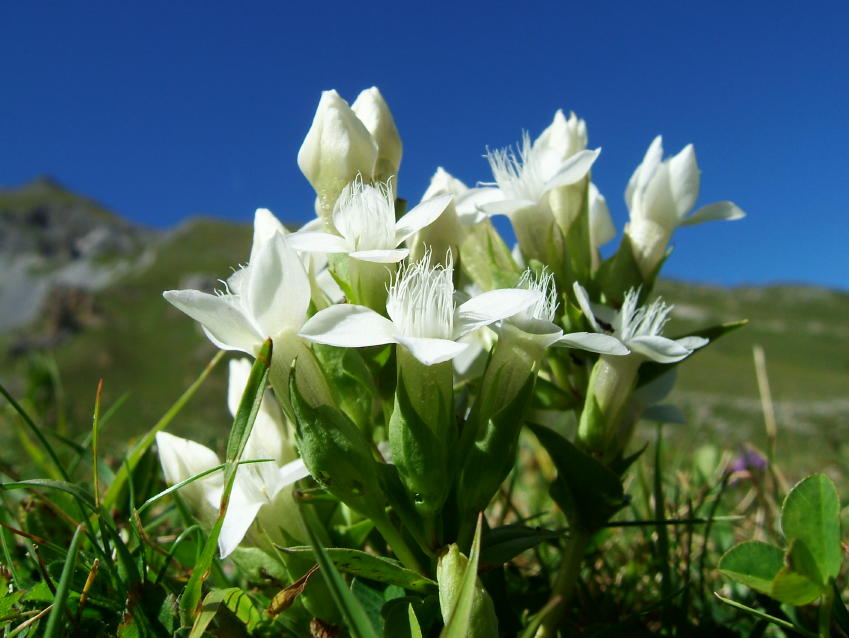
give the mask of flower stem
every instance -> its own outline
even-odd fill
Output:
[[[410,548],[402,534],[386,516],[374,516],[370,516],[375,526],[384,539],[391,547],[393,551],[404,566],[422,575],[427,575],[425,571],[416,555]]]
[[[548,609],[545,616],[536,633],[536,638],[553,638],[571,600],[579,575],[585,551],[594,533],[575,529],[563,553],[559,570],[547,605]]]
[[[831,582],[829,583],[822,598],[819,609],[818,635],[822,638],[829,638],[831,635],[831,629],[832,609],[834,601],[834,588]]]

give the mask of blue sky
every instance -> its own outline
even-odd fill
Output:
[[[694,142],[702,172],[702,203],[731,198],[749,213],[745,220],[680,229],[665,274],[684,279],[732,284],[798,281],[849,289],[849,253],[846,249],[849,202],[849,4],[771,2],[343,3],[108,2],[8,2],[0,6],[0,185],[11,186],[45,173],[136,221],[166,228],[193,214],[213,214],[248,222],[255,207],[268,206],[284,220],[305,220],[312,212],[312,192],[297,168],[296,156],[322,89],[335,88],[351,102],[361,89],[377,84],[390,104],[406,146],[399,182],[402,196],[417,200],[438,164],[470,184],[489,177],[483,150],[516,142],[525,128],[535,135],[548,124],[556,108],[573,109],[588,122],[591,145],[604,148],[593,174],[620,228],[628,215],[622,196],[628,178],[655,134],[662,133],[668,153]]]

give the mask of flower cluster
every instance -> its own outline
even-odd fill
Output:
[[[586,122],[557,110],[551,125],[534,140],[525,132],[518,149],[487,150],[492,179],[470,188],[439,167],[420,202],[409,210],[397,194],[402,145],[390,111],[376,87],[362,92],[350,107],[334,90],[323,93],[297,162],[316,193],[316,219],[292,234],[266,209],[257,210],[250,258],[214,294],[193,290],[166,291],[165,299],[199,322],[215,346],[256,356],[268,338],[274,344],[269,377],[273,392],[264,397],[242,457],[256,462],[239,467],[219,540],[222,557],[242,542],[264,547],[300,537],[283,505],[294,507],[291,484],[299,479],[325,493],[345,515],[367,519],[407,567],[428,576],[447,547],[468,551],[476,520],[515,465],[519,440],[525,423],[554,422],[557,432],[539,432],[539,445],[550,446],[554,436],[588,467],[617,468],[628,446],[636,422],[652,413],[643,386],[709,343],[702,334],[664,336],[673,306],[650,295],[674,229],[681,225],[743,216],[730,201],[708,205],[687,216],[698,200],[699,172],[692,145],[664,161],[660,138],[654,140],[624,193],[630,214],[619,248],[604,259],[599,249],[616,235],[608,206],[590,176],[602,149],[589,150]],[[157,440],[167,481],[186,484],[183,492],[202,519],[222,503],[222,481],[213,473],[193,482],[191,478],[219,464],[213,450],[163,433]],[[560,504],[575,529],[592,531],[600,522],[574,506],[573,496]],[[508,247],[489,220],[492,215],[507,215],[519,244]],[[572,438],[550,415],[553,409],[560,417],[572,413],[579,427]],[[233,363],[231,388],[244,388],[245,363]]]

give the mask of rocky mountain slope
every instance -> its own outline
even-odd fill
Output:
[[[133,226],[89,200],[69,192],[50,180],[39,180],[19,189],[0,191],[0,264],[5,270],[0,282],[0,379],[37,411],[71,432],[88,428],[98,379],[105,379],[104,406],[125,397],[125,401],[106,427],[105,441],[122,442],[148,429],[195,378],[215,351],[194,323],[162,300],[162,290],[188,287],[210,290],[250,253],[249,227],[205,218],[190,220],[171,232],[160,234]],[[658,291],[677,306],[670,332],[680,332],[720,322],[748,318],[751,323],[683,364],[673,399],[688,416],[688,425],[666,427],[673,440],[689,450],[701,442],[714,441],[729,449],[749,440],[764,443],[764,426],[752,356],[755,343],[764,348],[779,428],[779,449],[809,469],[844,462],[849,435],[849,295],[809,286],[773,286],[730,289],[668,281],[660,283]],[[229,420],[225,408],[225,366],[220,366],[174,423],[172,430],[215,444],[224,440]]]

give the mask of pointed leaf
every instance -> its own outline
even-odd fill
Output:
[[[613,514],[624,506],[625,502],[622,484],[617,475],[593,457],[581,451],[561,435],[548,428],[535,424],[528,425],[549,454],[559,474],[551,486],[551,495],[568,516],[571,525],[591,532],[603,526]]]
[[[432,593],[437,584],[433,581],[418,574],[402,566],[396,561],[355,549],[343,548],[324,548],[325,553],[340,572],[390,585],[394,585],[423,594]],[[285,553],[310,555],[313,551],[311,547],[300,546],[284,548],[278,548]]]

